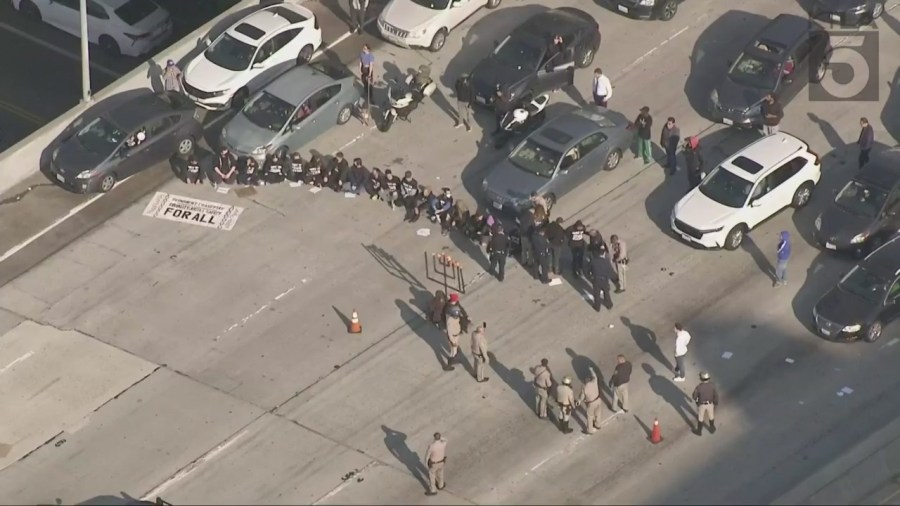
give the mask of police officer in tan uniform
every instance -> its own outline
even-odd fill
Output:
[[[484,376],[485,367],[488,361],[488,347],[485,333],[486,325],[486,321],[471,334],[471,350],[473,357],[476,381],[480,383],[488,381],[490,379]]]
[[[437,431],[434,435],[434,439],[427,449],[425,456],[425,462],[428,470],[429,478],[429,489],[426,493],[426,495],[432,496],[437,494],[437,490],[441,490],[445,488],[444,473],[444,467],[446,460],[446,448],[447,442]]]
[[[559,420],[560,424],[560,428],[562,432],[567,434],[572,432],[570,426],[570,416],[575,404],[575,398],[573,390],[571,386],[571,380],[567,375],[563,380],[561,384],[557,386],[555,399],[560,410]]]
[[[536,395],[536,412],[539,418],[546,418],[549,394],[553,384],[553,377],[548,365],[549,363],[548,359],[543,358],[540,364],[532,369],[534,376],[534,383]]]
[[[598,375],[592,367],[589,372],[588,377],[583,380],[583,385],[578,399],[576,405],[583,403],[587,419],[585,433],[590,434],[595,433],[600,427],[601,409],[602,401],[598,379]]]
[[[718,404],[719,400],[717,390],[715,386],[710,380],[710,375],[706,372],[701,372],[700,377],[701,382],[693,391],[692,398],[698,407],[698,415],[697,428],[695,432],[698,436],[702,435],[703,422],[706,418],[709,422],[709,433],[715,433],[716,429],[714,419],[714,409]]]
[[[624,292],[626,288],[627,273],[629,260],[627,254],[627,248],[625,242],[620,239],[617,235],[610,236],[612,251],[612,258],[618,278],[618,282],[616,292],[619,293]]]

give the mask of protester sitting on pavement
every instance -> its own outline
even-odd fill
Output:
[[[425,186],[420,190],[414,199],[414,205],[411,207],[408,219],[410,223],[414,223],[420,218],[422,213],[430,209],[432,201],[436,199],[430,187]]]
[[[431,220],[434,222],[440,223],[442,227],[442,235],[446,235],[449,233],[450,213],[453,203],[453,198],[450,189],[446,187],[442,189],[442,193],[435,198],[431,205],[430,210]]]
[[[304,177],[304,183],[317,187],[321,187],[324,176],[323,175],[323,171],[321,159],[318,155],[313,154],[307,164]]]
[[[263,179],[267,185],[277,184],[284,181],[284,163],[282,155],[276,152],[273,152],[268,155],[263,167]]]
[[[241,160],[241,167],[242,169],[238,175],[238,183],[246,186],[255,186],[259,184],[260,180],[260,172],[257,161],[251,157],[246,157]]]
[[[448,228],[455,229],[465,233],[465,228],[471,217],[471,214],[468,207],[462,199],[460,199],[455,201],[451,209],[449,219]]]
[[[188,159],[185,170],[186,170],[185,179],[187,183],[194,184],[199,184],[203,182],[203,172],[201,169],[198,159],[193,154]]]
[[[220,151],[219,155],[215,161],[208,178],[213,186],[217,188],[219,184],[234,184],[237,174],[237,160],[227,147],[222,147]]]
[[[359,195],[362,191],[369,177],[369,171],[363,166],[361,158],[355,158],[351,167],[347,184],[345,186],[347,191]]]
[[[371,200],[378,200],[383,187],[383,183],[384,175],[379,167],[373,167],[366,184],[366,190],[369,195]]]
[[[295,183],[302,182],[303,180],[304,167],[305,163],[300,153],[296,151],[290,155],[289,163],[289,167],[287,167],[285,176],[288,181]]]
[[[394,175],[391,169],[384,170],[381,192],[381,199],[389,204],[392,210],[394,209],[399,199],[400,179]]]
[[[330,187],[336,192],[341,192],[349,179],[350,167],[343,153],[339,151],[335,155],[329,162],[329,179]]]

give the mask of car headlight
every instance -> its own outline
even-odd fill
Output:
[[[822,221],[822,217],[820,214],[816,219],[814,223],[815,229],[818,231],[822,230],[821,229]]]
[[[852,325],[844,326],[843,331],[849,333],[853,333],[857,332],[861,330],[861,325],[859,324],[856,324]]]
[[[416,30],[412,31],[413,35],[419,37],[424,36],[426,35],[428,31],[428,27],[426,25],[426,27]]]
[[[54,163],[57,161],[59,150],[59,148],[57,148],[53,150],[52,156],[51,158]]]
[[[860,233],[852,238],[850,242],[852,244],[858,244],[863,242],[867,239],[868,235],[867,233]]]
[[[92,171],[90,170],[85,170],[81,172],[75,177],[78,179],[89,179],[92,175]]]
[[[640,0],[639,5],[644,6],[652,6],[655,4],[655,0]]]

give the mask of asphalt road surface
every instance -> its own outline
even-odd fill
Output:
[[[485,256],[471,243],[421,222],[410,226],[382,203],[279,185],[241,196],[180,183],[165,165],[133,178],[97,201],[66,195],[37,177],[0,199],[0,318],[6,348],[0,351],[0,387],[10,416],[1,417],[0,496],[10,503],[64,503],[159,496],[178,503],[518,503],[770,503],[900,415],[900,381],[894,371],[899,327],[890,327],[879,344],[832,344],[809,332],[811,306],[852,263],[816,249],[809,238],[818,211],[855,170],[858,116],[869,116],[882,146],[896,145],[900,22],[894,8],[875,27],[852,33],[878,38],[878,101],[810,101],[803,93],[787,107],[782,129],[806,139],[824,159],[823,179],[808,209],[782,212],[754,231],[739,251],[699,251],[671,237],[667,223],[673,204],[687,189],[683,173],[667,178],[657,163],[645,166],[629,155],[615,171],[599,173],[553,209],[570,223],[577,219],[627,240],[631,261],[628,292],[614,297],[615,309],[596,314],[584,299],[585,285],[568,277],[561,286],[541,286],[516,265],[502,284],[485,275]],[[630,116],[647,104],[660,125],[667,115],[677,117],[683,135],[698,134],[709,166],[756,139],[756,133],[725,130],[703,118],[699,106],[729,59],[764,21],[784,11],[802,13],[797,4],[765,0],[735,6],[712,0],[688,1],[670,23],[632,21],[588,0],[565,0],[599,18],[605,40],[597,60],[616,87],[610,106]],[[394,48],[369,35],[350,37],[326,56],[353,65],[360,43],[369,42],[387,79],[428,62],[441,77],[441,93],[386,135],[356,121],[334,129],[312,147],[321,152],[343,151],[371,166],[412,171],[423,184],[449,187],[472,206],[485,171],[505,155],[489,146],[492,117],[482,113],[473,132],[452,129],[450,85],[490,49],[496,37],[542,8],[536,1],[505,2],[498,11],[481,11],[454,32],[440,54]],[[620,352],[634,363],[631,413],[613,416],[605,407],[600,433],[562,435],[551,423],[533,416],[530,367],[547,357],[557,378],[582,376],[591,364],[607,379]],[[444,338],[420,316],[429,293],[442,287],[425,265],[430,253],[446,252],[461,262],[467,287],[461,299],[475,322],[485,321],[491,353],[490,382],[477,384],[463,367],[444,373],[438,362]],[[156,191],[245,208],[232,231],[227,232],[142,216]],[[691,390],[699,371],[710,371],[721,392],[715,436],[690,434]],[[435,500],[424,496],[421,458],[435,430],[448,438],[447,487]],[[676,320],[693,333],[686,384],[670,382]],[[770,272],[779,231],[795,236],[787,287],[773,288]],[[554,93],[550,115],[590,96],[589,68],[576,74],[577,93]],[[336,41],[345,28],[335,13],[317,4],[328,40]],[[655,447],[646,440],[652,420],[659,419],[665,441]],[[346,334],[346,317],[357,309],[364,333]],[[209,117],[211,139],[223,120]],[[884,497],[896,497],[896,485],[888,484]],[[59,222],[76,205],[81,211]]]

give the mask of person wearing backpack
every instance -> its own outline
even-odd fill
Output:
[[[698,186],[702,181],[704,175],[703,171],[704,167],[704,163],[699,145],[699,138],[696,136],[691,136],[686,139],[682,149],[682,153],[685,160],[687,177],[690,190]]]

